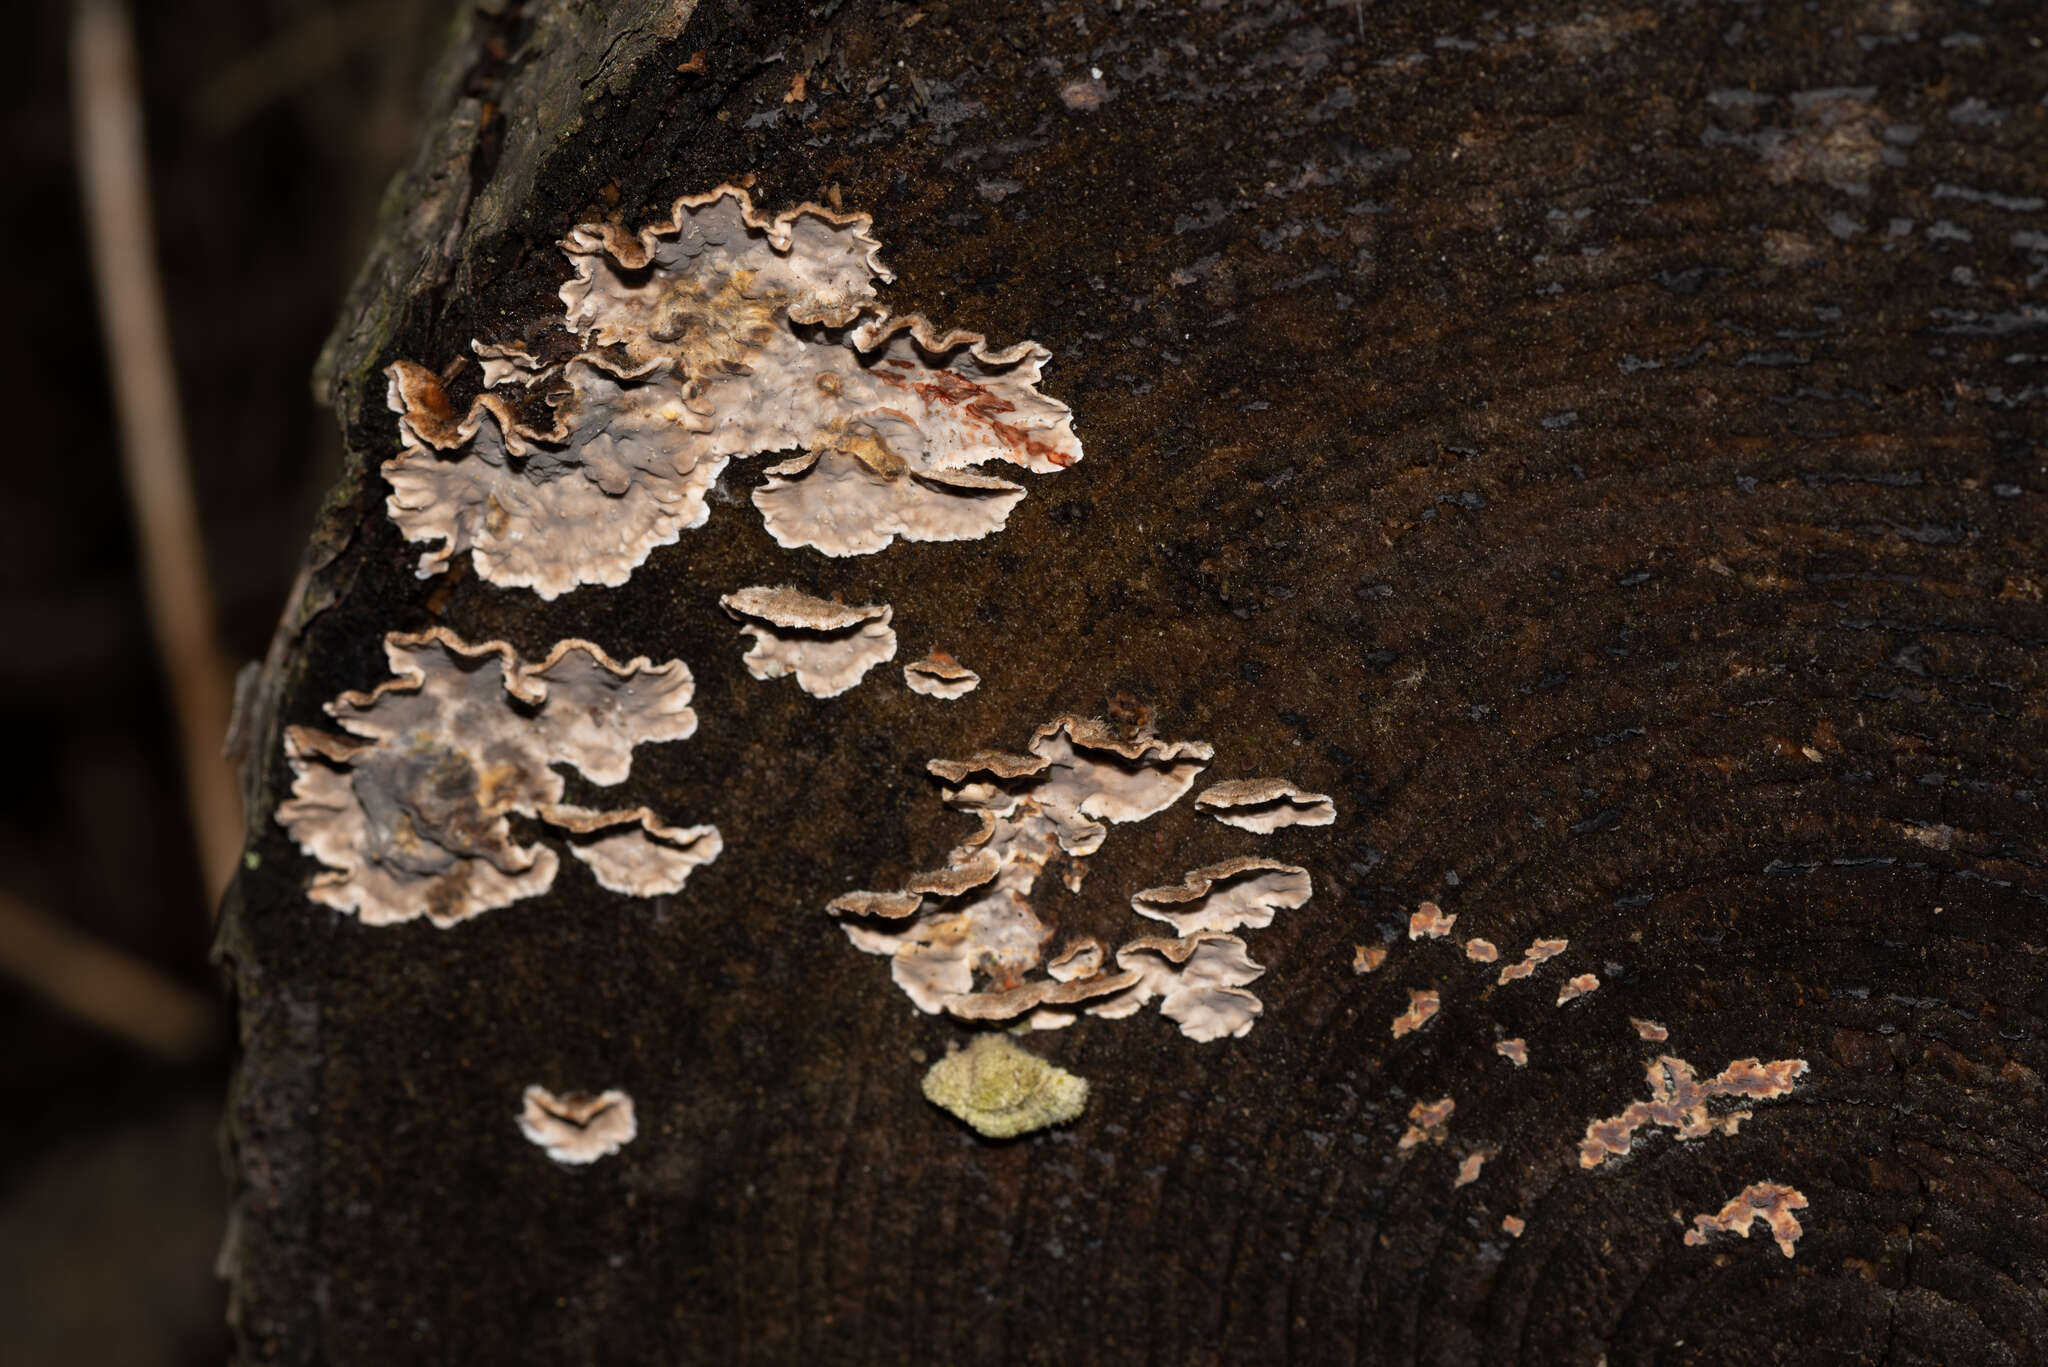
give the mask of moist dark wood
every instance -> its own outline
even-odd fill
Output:
[[[441,110],[325,365],[351,454],[274,655],[259,722],[252,855],[221,932],[246,1028],[229,1140],[243,1193],[230,1267],[245,1362],[2024,1362],[2048,1341],[2042,1095],[2047,520],[2041,510],[2048,19],[2031,3],[1650,7],[1558,3],[1482,16],[1461,6],[710,5],[687,18],[540,1],[462,23]],[[454,574],[416,582],[375,468],[397,448],[377,369],[519,334],[554,310],[565,229],[747,176],[772,210],[829,193],[875,215],[900,309],[1052,349],[1046,390],[1072,404],[1087,459],[1041,479],[998,537],[838,561],[777,548],[740,500],[613,589],[542,601]],[[1032,1040],[1096,1089],[1075,1126],[1013,1143],[984,1143],[919,1099],[922,1068],[965,1031],[919,1014],[820,912],[829,897],[929,867],[966,826],[936,803],[926,758],[1022,744],[1035,724],[1125,694],[1157,709],[1163,734],[1215,742],[1214,778],[1275,774],[1338,797],[1338,825],[1255,840],[1181,808],[1110,838],[1080,898],[1044,898],[1066,927],[1130,934],[1129,893],[1242,850],[1309,866],[1316,899],[1250,938],[1267,1012],[1245,1040],[1196,1045],[1153,1013]],[[676,898],[614,898],[569,861],[553,892],[456,927],[365,928],[304,899],[312,866],[267,818],[288,784],[277,729],[384,677],[381,634],[438,624],[535,653],[570,634],[695,670],[699,735],[637,751],[628,799],[722,828],[728,848]],[[720,592],[775,582],[894,605],[906,660],[938,644],[988,680],[958,704],[914,697],[888,669],[831,702],[749,679]],[[1584,1125],[1645,1094],[1642,1064],[1661,1048],[1711,1071],[1738,1057],[1806,1058],[1812,1072],[1733,1136],[1682,1144],[1660,1130],[1595,1173],[1576,1165]],[[512,1123],[529,1081],[631,1091],[642,1135],[587,1171],[551,1165]],[[1760,1237],[1684,1247],[1681,1222],[1768,1178],[1811,1199],[1794,1259]],[[1472,933],[1516,956],[1533,935],[1570,937],[1570,954],[1507,988],[1453,947]],[[1454,941],[1397,944],[1375,976],[1349,967],[1426,896],[1460,916]],[[1448,1146],[1396,1151],[1413,1101],[1455,1096]],[[1443,992],[1438,1020],[1397,1043],[1388,1024],[1417,986]],[[1093,65],[1107,94],[1093,110],[1061,98]],[[1556,985],[1590,970],[1602,988],[1559,1011]],[[1452,1189],[1458,1158],[1497,1147],[1476,1184]],[[1526,1072],[1494,1055],[1503,1034],[1528,1038]],[[1639,1042],[1630,1015],[1663,1021],[1669,1043]],[[742,501],[766,461],[728,472]]]

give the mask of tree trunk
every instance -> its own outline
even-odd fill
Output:
[[[2042,457],[2048,160],[2039,6],[2021,1],[1469,10],[1408,4],[690,4],[501,0],[462,9],[424,136],[322,365],[351,453],[245,721],[252,840],[221,926],[245,1044],[227,1134],[240,1199],[225,1262],[245,1362],[2024,1362],[2048,1349],[2048,1164],[2042,1144],[2048,656]],[[1037,475],[999,534],[838,558],[776,544],[747,500],[768,459],[735,460],[695,526],[630,574],[551,599],[481,580],[467,557],[420,581],[378,467],[400,451],[383,369],[547,333],[571,266],[554,244],[580,222],[640,227],[717,185],[746,184],[769,215],[809,200],[872,214],[892,310],[1050,350],[1043,392],[1071,406],[1085,460]],[[1078,895],[1042,881],[1038,916],[1111,945],[1167,928],[1132,914],[1130,894],[1241,853],[1305,867],[1313,898],[1240,935],[1265,972],[1247,1034],[1197,1042],[1156,1009],[1020,1038],[1093,1089],[1072,1124],[987,1140],[922,1097],[924,1071],[981,1027],[917,1009],[824,909],[849,889],[895,889],[968,833],[925,761],[1024,745],[1066,713],[1215,747],[1200,781],[1273,776],[1334,799],[1336,823],[1250,834],[1192,804],[1110,829]],[[334,730],[321,704],[388,679],[384,635],[437,627],[538,660],[565,637],[693,671],[697,734],[636,749],[621,804],[719,828],[725,849],[672,896],[620,896],[567,857],[549,890],[456,923],[373,925],[308,899],[319,866],[273,817],[292,787],[285,726]],[[902,653],[836,698],[750,677],[725,593],[778,584],[893,610]],[[631,1094],[638,1137],[587,1167],[552,1163],[515,1123],[528,1085]],[[1797,1189],[1797,1241],[1696,1227],[1756,1182]],[[936,645],[985,679],[958,702],[910,693],[899,667]],[[1616,1148],[1589,1144],[1588,1124],[1656,1101]],[[1569,941],[1557,961],[1502,979],[1539,937]],[[1428,900],[1457,923],[1437,938],[1409,920]],[[1742,1096],[1738,1059],[1781,1068]]]

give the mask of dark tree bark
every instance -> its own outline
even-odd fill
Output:
[[[466,9],[438,78],[439,104],[323,366],[351,451],[248,719],[252,846],[220,932],[244,1026],[228,1139],[241,1196],[226,1263],[246,1362],[2021,1362],[2048,1353],[2048,1160],[2042,1143],[2048,662],[2042,433],[2048,176],[2042,9],[2025,1],[1738,6],[1555,3],[1499,12],[1414,4],[690,5],[503,0]],[[839,560],[777,548],[743,498],[764,462],[735,463],[729,502],[617,587],[544,601],[454,572],[418,582],[376,468],[398,448],[380,368],[401,357],[432,366],[544,323],[567,268],[553,243],[578,221],[656,219],[674,196],[748,178],[771,211],[832,195],[876,218],[897,309],[1051,349],[1045,390],[1072,405],[1087,459],[1031,488],[1000,536]],[[1021,745],[1040,722],[1119,701],[1219,748],[1209,778],[1275,773],[1337,798],[1338,824],[1251,839],[1180,806],[1108,841],[1061,928],[1130,935],[1129,892],[1246,849],[1306,865],[1316,896],[1252,939],[1266,1013],[1245,1038],[1196,1044],[1153,1012],[1026,1040],[1095,1088],[1075,1125],[988,1143],[921,1099],[921,1073],[968,1029],[916,1011],[821,911],[829,897],[929,866],[964,830],[922,771],[926,758]],[[439,625],[538,655],[562,636],[692,667],[700,733],[636,752],[630,795],[723,830],[727,850],[671,899],[617,898],[571,865],[550,892],[455,926],[368,927],[307,901],[314,866],[270,819],[290,783],[280,731],[385,678],[382,634]],[[958,704],[913,697],[885,670],[830,702],[748,678],[720,593],[776,582],[895,606],[906,655],[945,645],[989,679]],[[1645,1130],[1628,1157],[1581,1168],[1585,1126],[1645,1096],[1644,1063],[1665,1051],[1710,1072],[1744,1057],[1807,1060],[1799,1087],[1728,1136]],[[550,1077],[626,1088],[640,1107],[639,1139],[586,1170],[550,1165],[512,1124],[522,1086]],[[1807,1197],[1794,1257],[1762,1237],[1683,1243],[1691,1217],[1766,1179]],[[1470,933],[1514,956],[1536,935],[1570,939],[1564,959],[1509,985],[1456,949]],[[1456,1098],[1445,1143],[1398,1147],[1416,1101]],[[1425,898],[1459,917],[1452,940],[1409,940],[1406,917]],[[1400,1040],[1388,1025],[1418,988],[1439,989],[1441,1015]],[[1556,987],[1590,971],[1600,989],[1560,1010]],[[1355,975],[1354,946],[1386,943],[1385,967]]]

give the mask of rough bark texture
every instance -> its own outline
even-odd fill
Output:
[[[2041,801],[2048,666],[2042,443],[2048,20],[2027,0],[1969,4],[1378,6],[1075,4],[618,5],[539,0],[461,19],[430,128],[324,366],[352,451],[251,718],[252,853],[222,923],[245,1039],[228,1138],[242,1193],[228,1264],[245,1362],[2021,1362],[2048,1353],[2048,1154],[2041,1139],[2048,932]],[[743,500],[656,553],[625,587],[543,601],[454,574],[416,582],[375,469],[397,447],[378,369],[401,356],[433,366],[556,311],[564,230],[611,213],[636,226],[684,194],[748,176],[771,210],[827,195],[874,214],[900,309],[1051,348],[1047,390],[1073,405],[1087,459],[1031,490],[1000,536],[839,561],[776,548]],[[1266,1014],[1246,1038],[1197,1045],[1152,1013],[1027,1040],[1095,1088],[1071,1128],[985,1143],[920,1099],[923,1065],[967,1032],[917,1012],[820,911],[829,897],[927,867],[966,827],[934,800],[926,758],[1021,744],[1035,724],[1122,694],[1158,709],[1162,734],[1215,742],[1214,778],[1275,774],[1338,797],[1338,825],[1253,839],[1180,807],[1107,843],[1080,898],[1046,899],[1068,929],[1130,934],[1129,892],[1247,849],[1306,864],[1316,896],[1254,939]],[[572,865],[550,893],[455,927],[368,928],[306,902],[311,864],[267,818],[287,785],[278,729],[384,677],[381,634],[437,624],[538,655],[564,635],[691,665],[703,727],[690,742],[641,749],[628,790],[679,820],[718,822],[728,849],[673,899],[609,896]],[[908,660],[936,642],[988,679],[957,704],[913,696],[888,671],[830,702],[748,678],[720,592],[784,582],[894,607]],[[1643,1063],[1662,1051],[1711,1070],[1748,1055],[1809,1061],[1803,1085],[1730,1136],[1641,1138],[1629,1158],[1580,1169],[1584,1126],[1644,1095]],[[540,1080],[631,1091],[640,1138],[587,1170],[551,1165],[513,1124],[522,1086]],[[1691,1218],[1768,1179],[1809,1198],[1794,1258],[1760,1237],[1683,1243]],[[1471,933],[1514,955],[1535,935],[1569,937],[1568,956],[1507,987],[1452,947]],[[1397,1148],[1415,1101],[1455,1096],[1447,1144]],[[1405,918],[1424,897],[1459,915],[1454,940],[1409,942]],[[1388,1024],[1426,986],[1442,1014],[1399,1041]],[[1603,980],[1568,1010],[1551,1004],[1567,974]],[[1353,946],[1387,941],[1386,967],[1355,976]],[[1452,1186],[1470,1150],[1495,1150],[1476,1183]],[[1526,1071],[1495,1055],[1501,1035],[1528,1039]],[[742,500],[764,462],[738,463],[726,483]]]

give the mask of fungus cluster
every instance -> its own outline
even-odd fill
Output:
[[[1048,352],[1031,341],[998,350],[977,333],[938,330],[919,316],[893,317],[877,304],[876,283],[889,281],[868,216],[804,205],[771,219],[758,213],[744,190],[726,186],[676,200],[668,218],[633,234],[609,223],[578,226],[561,243],[573,272],[560,291],[562,313],[531,339],[475,345],[478,383],[402,360],[388,369],[388,406],[398,414],[402,449],[383,469],[393,488],[388,511],[408,540],[431,543],[417,569],[426,578],[466,551],[484,581],[553,597],[583,584],[620,585],[656,548],[708,520],[707,493],[732,458],[793,449],[752,496],[769,532],[783,547],[809,546],[831,557],[873,554],[893,542],[974,539],[999,530],[1025,489],[980,468],[993,463],[1042,475],[1071,466],[1082,454],[1067,407],[1036,388]],[[475,388],[465,406],[449,390]]]
[[[1195,797],[1196,808],[1207,811],[1225,825],[1264,834],[1292,825],[1325,826],[1333,824],[1336,818],[1334,803],[1328,795],[1304,792],[1288,781],[1276,779],[1249,779],[1222,782],[1209,787]]]
[[[645,806],[596,811],[565,804],[566,779],[555,765],[569,765],[594,784],[613,786],[628,778],[633,748],[644,742],[683,740],[695,732],[690,671],[678,660],[655,666],[642,656],[620,664],[588,641],[562,640],[538,663],[525,662],[504,642],[468,643],[440,627],[421,634],[388,633],[384,647],[394,677],[367,693],[345,692],[325,707],[343,732],[289,727],[284,747],[295,776],[291,796],[275,813],[296,842],[325,867],[310,882],[311,899],[377,926],[425,917],[443,927],[550,889],[559,865],[553,847],[517,843],[508,819],[519,815],[548,825],[606,889],[650,897],[680,890],[694,868],[715,858],[723,846],[714,826],[670,827]]]
[[[1268,927],[1278,912],[1304,906],[1313,891],[1306,869],[1245,855],[1189,871],[1175,884],[1140,890],[1129,900],[1132,911],[1170,926],[1173,936],[1136,936],[1111,952],[1094,936],[1073,936],[1049,954],[1055,934],[1034,905],[1041,879],[1051,873],[1074,894],[1112,825],[1146,820],[1184,797],[1214,753],[1206,742],[1161,740],[1147,723],[1128,725],[1064,716],[1038,729],[1022,753],[989,750],[928,763],[946,804],[976,817],[980,828],[949,853],[944,867],[910,877],[900,889],[846,893],[827,905],[857,948],[890,958],[892,978],[920,1010],[979,1021],[1024,1020],[1035,1029],[1073,1025],[1082,1013],[1111,1020],[1131,1015],[1153,1003],[1190,1038],[1207,1041],[1246,1033],[1264,1007],[1247,986],[1265,973],[1235,931]]]
[[[1733,1134],[1752,1113],[1745,1109],[1714,1109],[1709,1104],[1723,1098],[1773,1099],[1788,1095],[1809,1067],[1804,1059],[1783,1059],[1766,1064],[1755,1058],[1737,1060],[1703,1083],[1691,1063],[1670,1055],[1660,1055],[1645,1067],[1651,1098],[1631,1102],[1619,1115],[1589,1122],[1579,1153],[1580,1168],[1591,1169],[1630,1150],[1637,1130],[1653,1125],[1673,1129],[1680,1139],[1701,1138],[1714,1133]]]

